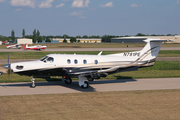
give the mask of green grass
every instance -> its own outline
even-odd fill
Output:
[[[167,78],[176,77],[180,77],[180,61],[156,61],[154,66],[145,68],[140,68],[140,69],[136,71],[122,72],[110,75],[105,78],[100,78],[103,79],[129,79],[146,78]],[[10,82],[30,82],[30,81],[32,77],[24,76],[20,76],[16,74],[11,74],[10,78],[8,74],[4,74],[0,76],[0,82],[9,82],[10,79]],[[49,79],[36,78],[36,81],[57,81],[61,80],[61,77],[53,77]],[[77,78],[76,78],[72,80],[77,80]]]
[[[180,112],[180,90],[152,90],[150,91],[136,91],[114,92],[91,92],[81,93],[59,94],[33,95],[9,96],[0,96],[0,119],[3,120],[78,120],[87,120],[85,119],[92,120],[180,120],[179,110]]]
[[[180,57],[180,50],[161,50],[158,55],[158,57]]]
[[[140,68],[143,70],[180,70],[180,61],[156,61],[154,65],[155,66],[144,68]]]
[[[35,51],[31,52],[9,52],[10,59],[39,59],[43,57],[48,54],[74,54],[74,53],[79,54],[87,54],[96,55],[101,51],[67,51],[53,52],[49,52],[43,51],[41,52]],[[178,50],[161,50],[159,53],[158,57],[180,57],[180,51]],[[118,53],[122,53],[127,51],[103,51],[102,55],[113,54]],[[0,52],[0,59],[7,59],[7,52]]]

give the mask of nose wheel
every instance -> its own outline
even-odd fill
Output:
[[[31,79],[32,83],[30,87],[32,88],[35,88],[36,87],[35,82],[35,78],[33,78]]]

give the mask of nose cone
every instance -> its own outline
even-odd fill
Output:
[[[9,69],[11,64],[7,64],[3,66],[3,68],[8,69]]]

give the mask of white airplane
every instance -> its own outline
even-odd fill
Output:
[[[15,73],[21,75],[32,76],[32,83],[31,87],[35,88],[35,78],[40,77],[61,76],[62,76],[62,80],[67,84],[71,84],[72,81],[71,78],[78,78],[79,80],[79,86],[83,88],[88,88],[89,84],[84,80],[93,81],[94,79],[98,79],[101,77],[105,77],[108,75],[120,72],[137,70],[139,68],[153,66],[162,44],[162,42],[171,41],[171,40],[151,39],[143,40],[147,43],[143,49],[139,51],[114,54],[106,55],[101,55],[102,51],[97,55],[92,55],[60,54],[50,54],[40,59],[35,61],[21,62],[8,64],[2,67],[10,69]]]
[[[46,48],[47,46],[38,45],[34,46],[28,46],[27,42],[24,47],[24,50],[41,50]]]
[[[16,44],[14,45],[6,45],[7,49],[12,48],[16,48],[20,49],[23,45]]]

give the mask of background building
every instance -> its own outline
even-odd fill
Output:
[[[78,42],[79,39],[80,43],[101,43],[101,38],[76,38],[77,42]],[[59,41],[59,43],[63,43],[64,39],[64,38],[56,38],[51,38],[52,41]],[[65,38],[66,39],[68,44],[69,42],[70,44],[70,38]]]
[[[124,37],[112,38],[111,41],[113,43],[144,43],[143,39],[144,40],[149,38],[150,39],[167,39],[174,40],[176,43],[180,43],[180,36],[136,36],[132,37]]]
[[[16,39],[15,43],[18,44],[27,44],[25,43],[29,44],[33,44],[33,40],[32,39],[24,38],[19,38],[17,39]]]

